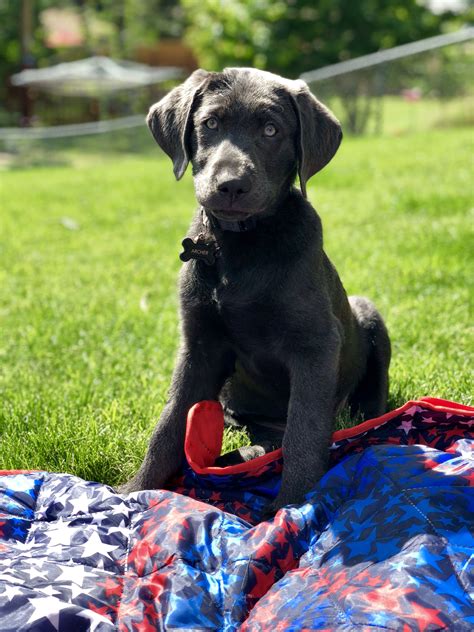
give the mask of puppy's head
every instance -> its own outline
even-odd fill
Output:
[[[271,213],[283,191],[290,186],[298,173],[302,192],[306,195],[306,181],[326,165],[335,154],[342,138],[339,122],[311,93],[303,80],[292,81],[267,72],[248,68],[230,68],[217,74],[198,69],[181,85],[173,90],[151,108],[147,120],[149,126],[157,142],[173,161],[175,177],[180,180],[191,160],[197,200],[206,210],[221,218],[244,218],[251,215]]]

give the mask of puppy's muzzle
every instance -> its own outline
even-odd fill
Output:
[[[239,204],[252,189],[252,182],[249,176],[232,177],[227,174],[225,174],[217,178],[216,186],[218,197],[222,202],[221,207],[223,209],[230,209],[235,203]]]

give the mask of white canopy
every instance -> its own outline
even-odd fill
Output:
[[[128,61],[116,60],[101,56],[95,56],[77,61],[64,63],[45,68],[24,70],[11,77],[12,84],[18,86],[30,86],[58,94],[76,96],[90,96],[159,83],[167,80],[178,79],[184,75],[182,69],[175,67],[153,67]]]

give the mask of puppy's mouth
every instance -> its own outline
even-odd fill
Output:
[[[233,210],[211,209],[208,211],[213,215],[219,219],[241,221],[246,219],[250,217],[253,213],[247,211]]]

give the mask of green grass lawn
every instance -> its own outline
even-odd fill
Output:
[[[0,174],[0,396],[1,468],[35,468],[72,472],[85,478],[115,483],[129,476],[138,466],[152,428],[164,404],[178,340],[176,279],[180,264],[178,253],[195,205],[190,175],[177,185],[173,179],[171,165],[158,151],[140,156],[127,155],[81,161],[79,165],[10,170]],[[310,182],[309,195],[323,219],[326,248],[349,293],[371,296],[386,319],[393,343],[390,407],[399,405],[409,398],[429,395],[472,403],[472,352],[474,344],[471,309],[473,260],[472,169],[472,131],[468,128],[418,132],[404,137],[347,139],[329,167]]]

